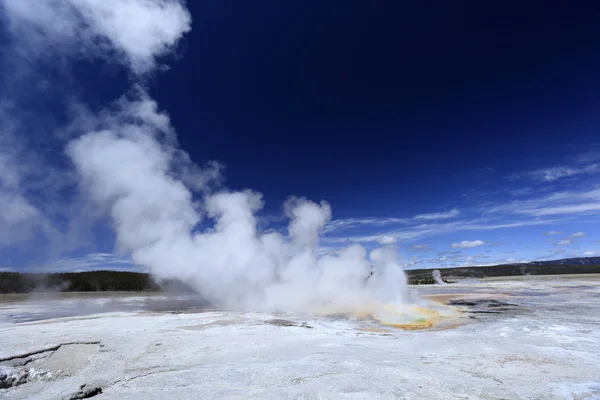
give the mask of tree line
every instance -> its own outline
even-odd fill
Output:
[[[111,291],[160,291],[161,287],[148,274],[132,272],[114,271],[96,271],[72,273],[56,273],[52,274],[30,273],[0,272],[0,293],[20,293],[61,291],[78,292]]]

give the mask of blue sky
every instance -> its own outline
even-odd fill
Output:
[[[514,175],[495,178],[504,181],[506,188],[501,194],[496,191],[465,192],[463,201],[457,203],[456,207],[440,211],[397,218],[352,218],[335,221],[330,225],[327,243],[332,245],[349,240],[365,243],[398,241],[408,267],[435,267],[465,265],[480,265],[541,260],[580,256],[597,256],[600,245],[597,232],[599,200],[598,176],[594,176],[595,164],[583,166],[555,166]],[[500,197],[505,201],[494,200]]]
[[[576,6],[534,1],[486,5],[456,2],[431,7],[424,5],[367,5],[363,2],[261,0],[254,2],[230,1],[188,2],[192,27],[177,44],[176,50],[160,58],[161,67],[143,82],[159,107],[168,113],[181,146],[198,165],[214,160],[224,166],[225,186],[234,190],[250,188],[263,194],[266,205],[260,215],[263,228],[285,231],[282,203],[291,195],[330,202],[334,219],[326,226],[321,251],[325,253],[356,242],[369,249],[394,243],[406,268],[482,265],[600,254],[600,112],[600,7],[582,1]],[[84,270],[97,268],[140,269],[118,248],[110,221],[102,211],[80,202],[63,144],[75,134],[72,116],[97,113],[131,88],[131,73],[116,61],[67,52],[64,58],[31,59],[16,40],[9,21],[4,17],[1,62],[4,78],[0,84],[2,132],[10,132],[10,140],[0,136],[0,187],[8,197],[17,189],[32,209],[16,209],[5,200],[0,238],[0,269]],[[34,218],[36,223],[17,221],[16,214]]]

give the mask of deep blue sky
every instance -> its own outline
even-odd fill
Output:
[[[194,19],[194,28],[181,47],[181,58],[170,63],[172,69],[157,80],[153,93],[172,117],[183,147],[196,159],[220,159],[227,167],[228,184],[235,188],[250,187],[262,191],[276,206],[290,194],[329,199],[337,217],[415,213],[447,206],[438,200],[459,201],[460,192],[473,188],[472,173],[493,168],[499,175],[559,163],[576,152],[586,151],[598,137],[600,98],[600,28],[597,10],[554,2],[505,2],[493,6],[472,2],[422,2],[418,5],[399,2],[327,1],[259,1],[255,2],[207,1],[188,3]]]
[[[405,261],[418,266],[470,264],[593,254],[600,250],[595,204],[599,204],[600,142],[600,4],[584,1],[452,1],[395,2],[391,1],[208,0],[187,2],[193,18],[192,31],[181,41],[177,55],[164,61],[170,68],[152,78],[151,93],[170,116],[182,146],[197,163],[215,159],[226,165],[226,185],[233,189],[251,188],[265,194],[267,216],[281,215],[281,203],[291,194],[330,201],[336,222],[327,232],[326,250],[354,240],[371,247],[379,236],[395,236]],[[85,65],[76,75],[85,90],[78,94],[90,104],[102,105],[120,95],[128,86],[126,73],[112,65]],[[105,239],[94,251],[111,252]],[[458,244],[464,240],[474,243],[472,249]],[[448,250],[455,261],[442,260]]]

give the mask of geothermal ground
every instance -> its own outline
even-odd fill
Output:
[[[121,294],[10,296],[0,297],[0,398],[71,399],[153,399],[240,398],[275,399],[293,398],[404,399],[600,399],[600,275],[565,277],[526,277],[410,288],[433,302],[409,309],[409,317],[396,315],[392,306],[380,320],[368,315],[314,315],[247,313],[203,309],[193,296]],[[384,324],[402,319],[404,329]]]

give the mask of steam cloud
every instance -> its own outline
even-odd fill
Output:
[[[235,192],[220,188],[221,168],[216,162],[199,168],[180,147],[168,116],[149,95],[144,85],[149,75],[160,66],[160,57],[171,52],[185,33],[190,30],[191,17],[181,0],[46,0],[37,2],[35,7],[21,0],[1,0],[9,30],[23,57],[35,61],[56,54],[66,58],[87,57],[117,61],[129,69],[133,82],[131,90],[100,113],[90,116],[88,112],[75,118],[70,129],[80,132],[65,144],[66,153],[75,166],[80,190],[111,217],[119,250],[129,253],[136,264],[146,266],[158,279],[177,278],[189,283],[215,305],[241,309],[311,310],[326,305],[339,309],[353,309],[374,300],[387,302],[401,299],[404,295],[405,278],[396,261],[394,247],[375,249],[367,258],[367,251],[356,243],[333,255],[317,256],[320,236],[332,214],[328,202],[316,203],[303,198],[291,198],[283,205],[289,221],[288,235],[258,229],[256,214],[264,206],[261,195],[251,190]],[[1,191],[0,201],[17,210],[9,215],[30,221],[39,212],[14,190],[14,200],[6,199],[7,191]],[[5,188],[16,180],[9,176],[10,169],[5,158],[0,157],[0,179]],[[199,232],[197,228],[206,218],[214,222],[213,227]],[[372,263],[378,272],[367,280]]]
[[[436,283],[441,285],[445,285],[447,283],[443,281],[440,271],[436,269],[432,271],[432,276]]]

